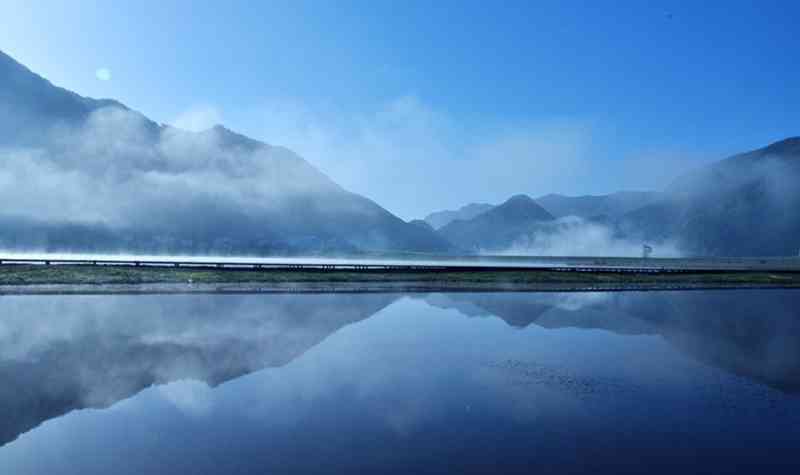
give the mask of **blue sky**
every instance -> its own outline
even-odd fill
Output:
[[[472,201],[498,202],[515,193],[538,195],[551,192],[580,194],[663,187],[676,175],[706,162],[800,133],[800,65],[795,56],[800,5],[793,2],[377,2],[224,2],[53,2],[0,0],[0,48],[53,82],[84,95],[116,98],[156,120],[199,130],[218,122],[266,142],[291,147],[347,188],[365,194],[406,219]]]

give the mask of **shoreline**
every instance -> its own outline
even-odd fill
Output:
[[[628,273],[525,270],[496,272],[492,271],[431,272],[427,271],[379,272],[283,270],[225,270],[205,268],[157,268],[68,266],[2,265],[0,269],[0,295],[111,294],[118,293],[141,294],[242,293],[364,293],[389,292],[412,293],[451,292],[562,292],[730,289],[800,288],[800,272],[776,272],[654,273]]]
[[[683,286],[645,285],[624,284],[617,286],[593,286],[559,285],[467,287],[461,286],[402,286],[393,285],[364,287],[360,286],[316,286],[312,285],[280,286],[265,286],[242,284],[211,285],[175,284],[135,284],[89,285],[53,284],[55,285],[0,286],[0,296],[106,295],[187,295],[218,294],[222,295],[251,294],[344,294],[390,293],[411,294],[446,293],[546,293],[629,292],[705,291],[714,290],[782,290],[800,289],[800,286],[758,285],[720,285],[688,284]]]

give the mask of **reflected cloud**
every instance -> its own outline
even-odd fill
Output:
[[[284,366],[343,326],[368,318],[396,299],[396,295],[361,294],[345,295],[320,294],[299,297],[291,295],[120,296],[3,297],[0,303],[0,379],[9,383],[0,386],[0,445],[46,420],[74,410],[89,407],[106,407],[135,394],[148,386],[189,379],[213,386],[263,368]],[[199,410],[204,402],[189,396],[197,391],[177,383],[163,390],[169,399],[185,409]]]
[[[200,415],[208,413],[212,405],[211,387],[204,382],[189,380],[183,380],[175,382],[169,383],[159,387],[159,393],[179,410],[188,415]]]
[[[794,290],[772,290],[728,291],[713,291],[592,293],[490,294],[441,294],[428,297],[429,304],[444,308],[454,308],[466,316],[496,316],[512,326],[522,328],[532,325],[550,329],[572,328],[605,330],[622,335],[648,334],[661,336],[679,350],[702,362],[789,392],[800,392],[800,295]]]
[[[633,383],[613,376],[592,374],[591,360],[579,367],[564,367],[561,359],[571,344],[588,355],[604,351],[600,341],[635,336],[637,372],[652,365],[647,360],[663,358],[648,350],[655,335],[700,363],[789,392],[800,391],[800,320],[797,291],[684,292],[417,294],[408,300],[397,294],[81,296],[1,297],[0,306],[0,378],[8,383],[0,386],[0,446],[46,421],[81,408],[105,408],[156,384],[159,397],[186,416],[201,417],[214,409],[214,388],[220,384],[263,369],[285,367],[349,324],[363,321],[401,300],[393,319],[373,321],[367,333],[349,332],[303,361],[311,367],[310,380],[283,382],[292,372],[278,372],[263,376],[273,397],[277,387],[284,387],[283,399],[307,406],[332,403],[331,388],[352,393],[351,397],[399,436],[414,434],[450,402],[466,397],[450,386],[454,380],[471,381],[488,394],[473,394],[476,405],[487,398],[520,420],[531,420],[557,410],[580,411],[585,394],[615,393]],[[495,318],[521,331],[502,336],[526,348],[535,340],[539,359],[521,362],[502,358],[506,351],[481,332],[498,327]],[[458,365],[437,365],[435,379],[415,366],[423,361],[452,361]],[[333,353],[343,366],[332,373],[325,359]],[[400,381],[414,389],[390,396],[392,386]],[[403,350],[383,354],[375,350],[393,345]],[[424,309],[448,309],[434,318]],[[382,371],[363,370],[379,360]],[[466,324],[458,315],[479,319]],[[467,403],[463,411],[481,410]],[[537,404],[530,402],[534,384]],[[487,354],[502,359],[486,362]]]

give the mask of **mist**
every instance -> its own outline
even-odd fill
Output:
[[[6,166],[0,171],[1,195],[16,203],[15,212],[39,217],[44,220],[71,219],[84,222],[101,221],[113,227],[178,218],[197,207],[213,203],[212,209],[234,208],[244,215],[252,216],[276,205],[276,201],[285,194],[310,191],[319,193],[336,187],[333,183],[285,148],[263,146],[219,127],[195,134],[171,127],[160,128],[137,113],[118,108],[103,108],[93,112],[81,127],[62,127],[52,129],[45,143],[39,148],[2,151]],[[177,210],[167,215],[159,215],[160,208]],[[203,216],[192,216],[193,221]]]
[[[416,241],[435,241],[435,236],[426,236],[424,231],[405,224],[372,202],[346,191],[288,149],[266,145],[219,127],[195,133],[153,123],[140,114],[120,107],[105,107],[90,112],[85,120],[78,123],[39,124],[43,133],[36,145],[0,148],[0,200],[15,204],[0,215],[0,248],[27,251],[142,252],[231,253],[293,253],[307,251],[353,252],[361,247],[375,248],[414,247]],[[359,222],[375,229],[360,231],[355,224]]]
[[[355,229],[349,224],[354,213],[380,213],[380,208],[365,208],[365,201],[339,200],[348,193],[289,149],[262,144],[218,126],[197,132],[154,124],[139,113],[111,105],[94,110],[80,123],[39,124],[43,134],[32,146],[0,149],[0,199],[15,206],[0,216],[0,249],[29,252],[149,253],[243,255],[304,252],[309,248],[328,253],[356,252],[359,239],[376,248],[392,246],[386,235]],[[501,254],[540,255],[602,255],[635,256],[641,254],[641,244],[617,238],[607,226],[567,217],[528,236],[523,236]],[[656,256],[680,255],[672,246],[659,246]],[[486,159],[495,154],[488,145],[477,150]],[[347,228],[355,237],[343,239],[338,227]],[[416,116],[418,107],[406,105],[407,113]]]
[[[800,189],[797,185],[800,172],[797,159],[799,139],[795,138],[775,143],[767,147],[735,156],[696,170],[677,179],[665,190],[662,199],[630,213],[617,223],[625,235],[644,240],[673,240],[689,254],[703,256],[796,256],[800,247],[800,226],[796,211],[800,203]]]
[[[680,257],[684,255],[676,243],[670,240],[654,242],[637,241],[623,237],[610,225],[574,216],[568,216],[546,223],[539,223],[534,231],[521,236],[509,247],[500,251],[488,250],[483,254],[531,256],[616,257],[641,257],[643,252],[643,244],[653,247],[652,257]]]
[[[85,407],[106,407],[131,396],[149,386],[183,380],[199,381],[195,387],[213,386],[263,368],[282,366],[297,358],[342,327],[369,317],[398,298],[391,295],[327,295],[302,296],[282,295],[127,296],[117,295],[91,296],[6,296],[1,300],[3,318],[0,322],[0,373],[27,388],[21,393],[18,386],[8,385],[0,388],[0,446],[45,420]],[[202,401],[193,401],[175,387],[165,387],[164,394],[176,403],[187,404],[190,410],[202,410]]]
[[[0,215],[0,249],[6,251],[210,255],[342,255],[404,251],[444,254],[476,251],[490,243],[471,243],[461,249],[427,227],[408,224],[367,197],[349,191],[363,192],[407,218],[413,213],[429,212],[478,200],[495,202],[514,193],[538,195],[553,191],[579,193],[602,176],[620,177],[621,184],[633,179],[641,168],[627,166],[631,156],[622,156],[616,166],[632,169],[626,176],[593,167],[598,126],[575,118],[528,121],[494,121],[475,126],[410,93],[364,114],[318,114],[301,106],[258,110],[249,120],[262,126],[254,133],[290,145],[329,173],[334,180],[288,149],[259,142],[219,126],[206,127],[223,116],[213,105],[199,106],[175,117],[175,123],[194,131],[159,124],[113,100],[85,98],[54,86],[4,54],[0,63],[4,88],[0,110],[0,199],[8,204]],[[800,229],[794,211],[800,203],[796,184],[800,171],[788,158],[798,154],[797,139],[788,139],[765,148],[694,171],[676,180],[656,201],[607,220],[562,219],[550,224],[537,224],[520,235],[494,227],[487,232],[505,235],[502,244],[482,252],[529,255],[639,256],[644,243],[656,248],[652,256],[705,255],[798,255]],[[670,164],[681,160],[665,159],[655,175],[663,179]]]

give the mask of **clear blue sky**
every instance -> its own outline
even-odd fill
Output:
[[[219,122],[266,142],[293,148],[346,187],[369,196],[405,218],[472,201],[499,201],[514,193],[600,193],[623,189],[659,188],[690,167],[800,133],[800,64],[798,60],[800,4],[796,2],[511,2],[379,1],[204,2],[140,1],[134,2],[0,1],[0,48],[53,82],[85,95],[116,98],[156,120],[198,129]]]

